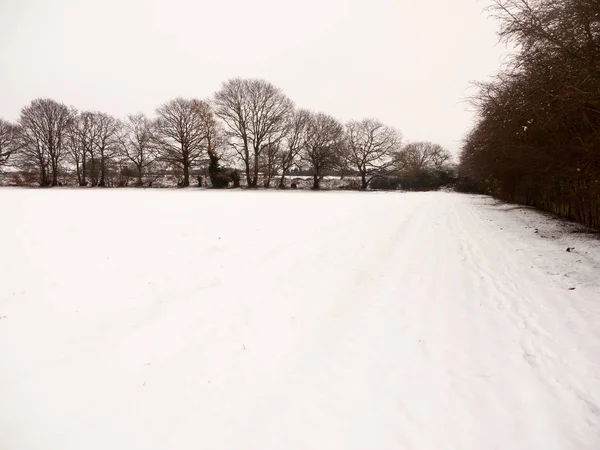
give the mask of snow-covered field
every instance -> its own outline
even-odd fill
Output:
[[[177,190],[0,190],[0,449],[15,450],[327,449],[461,449],[600,449],[600,241],[529,209],[498,205],[488,198],[445,193],[260,192]]]

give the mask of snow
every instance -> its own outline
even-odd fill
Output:
[[[0,198],[2,249],[0,256],[0,448],[9,450],[310,449],[600,449],[600,246],[596,237],[529,209],[497,204],[489,198],[448,193],[269,192],[184,190],[1,189]]]

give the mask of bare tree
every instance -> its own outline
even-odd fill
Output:
[[[79,130],[81,139],[83,153],[82,160],[83,185],[87,185],[87,178],[89,178],[91,186],[98,186],[100,178],[100,157],[97,143],[99,139],[99,128],[97,125],[98,120],[97,116],[97,112],[86,111],[81,114],[81,122]]]
[[[255,188],[258,182],[260,160],[262,152],[280,138],[284,129],[286,121],[294,106],[292,101],[279,88],[264,80],[235,78],[224,83],[221,88],[215,95],[215,113],[225,124],[230,144],[244,163],[248,187]]]
[[[346,145],[344,156],[350,167],[358,171],[361,177],[361,189],[365,190],[371,181],[393,165],[392,155],[399,149],[401,138],[400,133],[394,129],[385,125],[378,121],[373,119],[365,119],[361,121],[351,121],[346,126]]]
[[[79,186],[86,186],[88,182],[88,176],[92,186],[107,186],[107,174],[109,167],[119,152],[119,140],[121,125],[120,121],[106,113],[85,111],[75,116],[66,130],[65,137],[65,147],[76,170]]]
[[[88,155],[93,152],[92,117],[92,113],[80,113],[75,116],[66,131],[66,138],[65,142],[66,150],[69,155],[71,160],[75,167],[77,177],[79,186],[87,186]]]
[[[143,186],[143,177],[156,160],[156,148],[154,141],[153,123],[143,114],[138,114],[134,115],[129,115],[123,125],[123,132],[119,138],[119,142],[126,162],[131,163],[135,167],[137,179],[137,186]]]
[[[402,171],[421,171],[427,169],[441,169],[445,164],[451,160],[451,154],[441,146],[430,142],[415,142],[408,144],[397,153],[394,162],[397,168]]]
[[[251,162],[249,128],[250,128],[250,112],[247,103],[246,87],[247,81],[239,78],[235,78],[224,83],[221,88],[214,96],[215,114],[222,120],[225,125],[228,143],[238,155],[244,164],[248,186],[250,186],[252,181],[250,173]]]
[[[335,169],[339,164],[344,143],[344,129],[341,123],[331,116],[321,113],[311,113],[310,117],[306,126],[305,147],[302,158],[309,166],[313,176],[313,189],[317,190],[320,188],[319,181],[327,171]]]
[[[190,170],[199,161],[209,144],[209,129],[206,124],[212,123],[212,110],[207,102],[195,99],[176,98],[158,108],[156,112],[158,117],[155,123],[155,141],[158,146],[159,157],[162,161],[182,169],[184,178],[182,182],[183,186],[190,186]]]
[[[500,22],[499,38],[517,48],[501,72],[490,81],[477,84],[478,90],[472,100],[479,119],[465,140],[460,159],[461,188],[490,194],[507,201],[521,203],[540,208],[600,229],[600,107],[600,2],[596,0],[491,0],[487,11]]]
[[[19,149],[19,135],[20,131],[17,125],[11,123],[0,118],[0,169],[7,164],[9,160]]]
[[[311,116],[309,111],[305,110],[298,110],[289,116],[285,128],[284,138],[281,145],[280,156],[280,165],[281,177],[279,183],[279,189],[284,188],[285,184],[285,177],[289,171],[298,161],[301,151],[304,149],[306,140],[306,128]]]
[[[113,158],[117,155],[119,148],[119,135],[121,124],[116,118],[104,113],[94,112],[91,116],[92,123],[91,124],[92,128],[91,132],[92,144],[90,148],[90,152],[93,168],[93,178],[95,182],[93,185],[103,187],[107,185],[107,173],[109,164]],[[97,171],[99,168],[99,175]]]
[[[82,156],[85,158],[85,152],[83,151],[78,128],[80,116],[76,116],[67,129],[65,135],[65,149],[75,167],[78,182],[79,186],[84,186],[84,176],[82,176],[82,166],[85,166],[85,159],[82,160]]]
[[[66,131],[73,117],[73,111],[63,104],[50,99],[34,99],[30,105],[22,109],[19,121],[21,133],[22,158],[25,164],[34,164],[38,168],[40,186],[58,186],[59,168],[65,154],[64,147]]]
[[[449,152],[439,145],[428,142],[415,142],[407,145],[400,150],[394,157],[394,168],[404,189],[413,190],[436,190],[443,186],[451,185],[456,181],[455,169],[451,162],[451,156]]]

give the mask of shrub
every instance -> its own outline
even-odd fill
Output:
[[[371,182],[369,187],[373,190],[398,190],[401,186],[401,179],[396,176],[383,176],[375,178]]]
[[[213,187],[219,189],[227,188],[232,181],[234,188],[239,188],[241,179],[239,171],[237,169],[229,168],[222,168],[219,163],[220,157],[213,151],[209,151],[210,164],[209,165],[209,176]]]

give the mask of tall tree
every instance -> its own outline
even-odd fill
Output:
[[[118,154],[119,148],[119,135],[121,127],[121,123],[116,118],[104,113],[96,112],[91,114],[92,128],[91,132],[92,140],[92,146],[90,147],[92,164],[96,170],[93,176],[97,186],[103,187],[107,185],[107,174],[109,165],[114,157]],[[97,171],[99,168],[99,177]]]
[[[75,168],[77,178],[79,186],[87,186],[88,163],[88,155],[93,154],[94,137],[92,133],[92,113],[80,113],[75,116],[73,120],[67,128],[65,146],[66,144],[66,150]]]
[[[279,182],[279,189],[284,188],[285,184],[285,177],[287,174],[298,161],[302,151],[305,147],[306,139],[306,129],[311,116],[310,112],[306,110],[298,110],[290,115],[286,123],[284,137],[282,141],[280,153],[280,166],[281,176]]]
[[[361,189],[365,190],[371,181],[393,165],[392,155],[399,150],[401,139],[400,133],[394,129],[385,125],[377,120],[371,119],[365,119],[361,121],[351,121],[346,124],[346,145],[344,156],[349,166],[358,171],[361,178]]]
[[[215,95],[214,102],[216,115],[221,118],[225,125],[230,144],[239,156],[245,166],[247,183],[248,187],[255,188],[258,183],[260,161],[262,153],[269,146],[272,150],[272,145],[280,139],[285,127],[286,120],[294,109],[293,103],[279,88],[264,80],[258,79],[245,79],[235,78],[224,83],[221,88]]]
[[[144,114],[128,115],[123,125],[123,132],[119,138],[120,145],[125,159],[135,167],[138,187],[143,185],[143,177],[156,160],[156,152],[153,123]]]
[[[312,113],[306,126],[305,147],[301,158],[308,164],[313,176],[313,189],[318,190],[320,187],[320,179],[324,176],[327,171],[333,170],[339,166],[344,144],[344,129],[342,124],[333,117],[323,113]]]
[[[74,112],[65,105],[50,99],[34,99],[30,105],[22,109],[18,122],[20,126],[21,136],[22,156],[27,164],[34,164],[38,168],[40,186],[58,186],[58,181],[60,165],[65,155],[65,145],[66,132],[73,118]]]
[[[209,124],[213,123],[213,114],[210,106],[205,100],[176,98],[158,108],[156,112],[158,117],[155,122],[155,140],[159,157],[163,161],[182,169],[184,177],[182,186],[190,186],[190,171],[200,160],[209,145]]]

